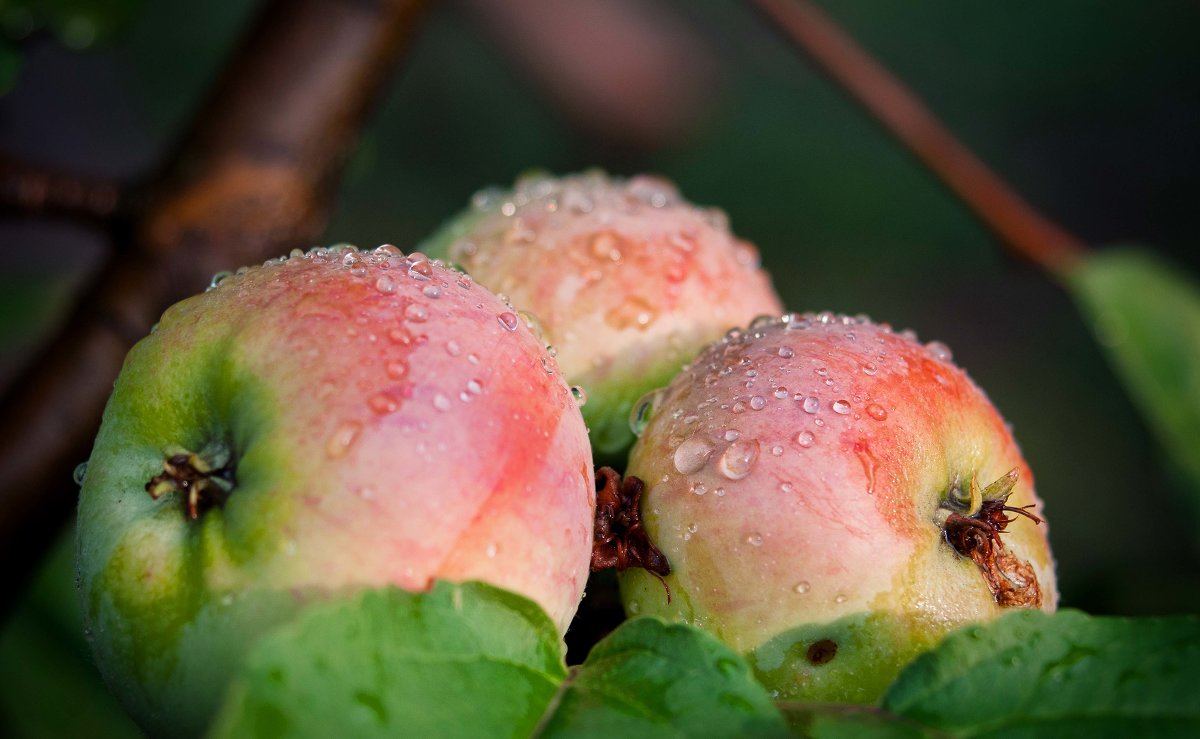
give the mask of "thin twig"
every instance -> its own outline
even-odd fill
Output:
[[[107,179],[83,177],[35,166],[0,154],[0,210],[32,215],[80,218],[95,221],[107,221],[115,216],[123,204],[124,190],[119,183]]]
[[[103,271],[42,357],[11,385],[0,404],[0,559],[0,611],[19,595],[19,586],[75,503],[71,469],[86,457],[113,381],[131,344],[146,334],[166,306],[203,289],[213,273],[311,245],[324,229],[343,161],[415,27],[421,0],[269,0],[186,136],[152,185],[140,211],[132,215],[132,248],[119,253]]]
[[[808,0],[748,0],[792,43],[810,56],[825,72],[901,142],[1014,251],[1058,277],[1070,271],[1086,247],[1083,242],[1038,212],[970,151],[921,102],[914,93],[876,61],[826,14]]]

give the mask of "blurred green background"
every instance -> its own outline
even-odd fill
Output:
[[[650,170],[675,180],[689,200],[725,208],[735,231],[757,244],[789,308],[863,313],[945,342],[1013,425],[1045,500],[1064,604],[1103,614],[1163,614],[1200,610],[1200,548],[1183,481],[1165,460],[1067,295],[1035,268],[1010,259],[964,208],[848,100],[737,2],[653,3],[658,18],[685,37],[696,64],[687,110],[666,134],[640,135],[591,122],[533,73],[484,1],[437,6],[351,161],[326,242],[415,244],[485,184],[505,184],[531,166],[564,172],[598,165],[621,175]],[[1045,213],[1092,244],[1148,243],[1192,275],[1200,273],[1195,231],[1200,212],[1200,5],[1190,0],[1016,2],[823,0],[822,5],[917,93],[964,141]],[[256,5],[245,0],[0,2],[0,86],[0,151],[93,174],[129,176],[145,171],[180,131]],[[65,538],[0,636],[0,736],[116,735],[133,731],[96,683],[73,602],[69,541]],[[77,224],[7,220],[0,225],[0,381],[6,381],[62,316],[71,294],[104,254],[96,236]]]

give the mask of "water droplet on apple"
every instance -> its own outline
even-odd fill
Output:
[[[809,582],[802,580],[795,585],[793,589],[795,593],[802,594],[806,594],[811,590],[811,586]]]
[[[435,408],[440,411],[445,412],[451,409],[452,405],[452,401],[445,395],[440,393],[434,395],[432,403]]]
[[[761,534],[754,532],[746,537],[746,543],[756,547],[763,545],[763,538]]]
[[[88,466],[88,462],[86,461],[77,465],[74,469],[72,477],[74,482],[77,486],[81,486],[83,484],[86,474]]]
[[[807,448],[811,447],[815,442],[815,438],[811,431],[800,431],[796,438],[797,443],[802,447]]]
[[[766,401],[764,397],[756,395],[751,397],[749,404],[753,410],[762,410],[766,405]]]
[[[418,323],[428,320],[428,311],[424,306],[413,303],[405,307],[404,314],[405,319],[411,322]]]
[[[217,272],[211,278],[208,288],[210,290],[217,288],[219,285],[232,275],[232,272],[226,270]]]
[[[736,441],[730,444],[721,455],[718,462],[718,470],[722,475],[731,480],[740,480],[749,475],[759,455],[759,443],[756,439],[747,441]]]
[[[643,394],[634,405],[629,417],[629,426],[635,436],[640,436],[647,426],[653,413],[655,405],[661,401],[661,389],[656,389]]]
[[[831,405],[832,410],[840,415],[845,415],[849,413],[851,408],[850,403],[842,398],[833,402]]]
[[[937,359],[944,362],[951,362],[953,357],[951,349],[945,343],[938,341],[930,341],[924,347]]]
[[[783,493],[788,494],[792,493],[794,491],[794,487],[793,483],[785,481],[780,484],[780,489]]]
[[[682,474],[691,474],[698,471],[704,467],[709,457],[714,451],[713,445],[706,440],[699,436],[694,436],[681,443],[675,451],[673,459],[674,465],[678,472]]]
[[[697,496],[701,496],[705,495],[708,491],[706,486],[702,483],[692,483],[689,487],[689,491]]]
[[[447,353],[451,356],[459,356],[461,353],[461,348],[457,341],[451,340],[446,342],[445,347]]]
[[[347,421],[340,424],[329,438],[326,447],[327,454],[332,458],[343,456],[357,438],[362,429],[362,423],[355,421]]]
[[[867,415],[873,419],[879,421],[885,420],[888,416],[887,410],[877,403],[871,403],[866,408]]]
[[[396,288],[396,282],[391,277],[384,275],[378,278],[375,283],[375,289],[381,293],[388,294],[395,292]]]
[[[810,414],[814,414],[818,412],[820,405],[818,398],[814,396],[807,396],[802,402],[802,407],[805,412]]]
[[[861,365],[861,369],[863,373],[869,376],[874,376],[877,372],[877,368],[875,364],[869,362]]]
[[[426,297],[432,299],[439,299],[442,294],[442,289],[435,285],[427,285],[422,290],[422,294]]]
[[[771,449],[771,454],[777,457],[781,456],[784,452],[784,448],[780,445],[774,445]]]
[[[587,401],[586,391],[581,386],[575,385],[576,386],[571,386],[570,391],[577,405],[581,407],[585,405]]]
[[[792,348],[785,346],[781,346],[778,350],[778,356],[785,358],[790,358],[794,357],[794,351]]]
[[[379,392],[372,396],[368,401],[369,408],[375,413],[379,415],[385,415],[394,412],[399,406],[398,401],[392,396],[385,392]]]
[[[486,556],[490,559],[495,558],[498,552],[498,545],[493,542],[487,545],[485,551]]]
[[[725,440],[731,442],[736,441],[740,436],[740,432],[734,429],[728,429],[723,435]]]
[[[500,313],[497,317],[498,321],[503,328],[509,331],[515,331],[518,326],[518,318],[514,313],[507,311]]]
[[[846,595],[842,594],[839,594],[834,597],[834,602],[840,604],[845,603],[848,599]]]

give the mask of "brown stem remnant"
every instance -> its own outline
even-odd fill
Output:
[[[670,589],[664,578],[672,572],[665,556],[653,543],[644,528],[640,516],[640,503],[644,488],[644,482],[636,476],[626,476],[623,481],[619,473],[609,467],[600,467],[596,471],[597,500],[591,570],[596,571],[615,567],[618,572],[634,567],[645,569],[658,578],[665,588],[669,603],[671,596]]]
[[[165,307],[205,288],[214,272],[256,262],[313,244],[324,228],[345,158],[417,24],[422,0],[268,0],[183,140],[129,216],[130,248],[119,253],[82,297],[59,335],[10,387],[0,402],[0,557],[6,564],[0,584],[0,612],[21,592],[19,586],[72,509],[75,498],[69,472],[87,454],[113,381],[131,344],[146,335]]]
[[[164,471],[152,478],[144,487],[155,501],[166,494],[177,491],[183,493],[185,510],[189,520],[196,521],[209,508],[223,504],[236,485],[232,467],[228,466],[214,470],[203,457],[195,454],[181,453],[165,458],[163,465]]]
[[[983,491],[980,496],[976,484],[972,481],[972,510],[978,502],[978,509],[968,515],[952,512],[947,515],[943,527],[947,541],[958,553],[972,560],[981,571],[998,606],[1036,608],[1042,605],[1042,595],[1039,583],[1031,565],[1008,551],[1000,536],[1016,518],[1005,515],[1011,513],[1028,518],[1037,525],[1044,521],[1028,509],[1033,506],[1015,507],[1005,505],[1016,479],[1015,469]]]
[[[813,3],[806,0],[749,0],[788,40],[805,53],[954,193],[1012,252],[1025,257],[1055,276],[1065,276],[1080,260],[1086,247],[1083,242],[1037,211],[948,130],[909,88],[893,75]]]

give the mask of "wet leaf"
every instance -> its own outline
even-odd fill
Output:
[[[439,583],[428,593],[413,594],[396,589],[372,590],[356,598],[311,611],[257,645],[216,722],[215,737],[269,736],[273,737],[402,736],[525,737],[535,728],[566,674],[561,641],[552,622],[533,602],[480,583],[455,584]]]
[[[917,659],[900,677],[884,698],[884,709],[953,735],[986,736],[1036,735],[1062,737],[1072,736],[1199,735],[1200,727],[1200,619],[1192,617],[1134,619],[1090,616],[1070,609],[1052,616],[1036,611],[1015,612],[987,626],[969,627],[950,636],[936,649]]]
[[[1124,384],[1142,410],[1156,436],[1188,479],[1197,503],[1200,507],[1200,285],[1179,269],[1167,264],[1148,252],[1122,249],[1093,254],[1072,274],[1068,285],[1107,351]]]
[[[788,735],[782,716],[773,705],[765,689],[754,680],[747,664],[736,653],[697,628],[680,624],[667,624],[653,617],[629,620],[594,648],[583,665],[572,676],[538,736],[582,738],[697,736],[716,737],[763,737]]]

